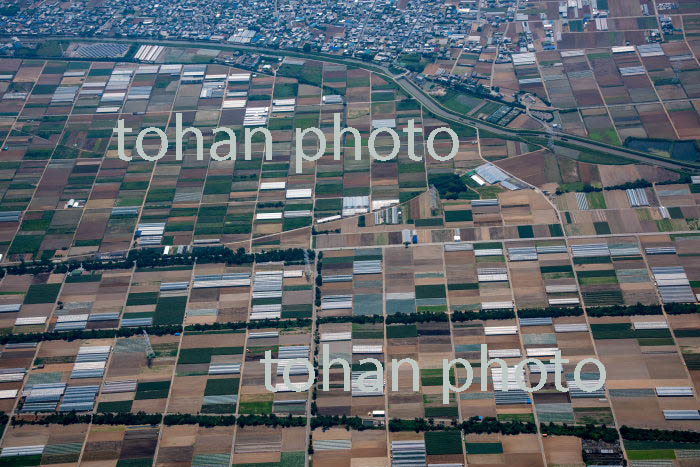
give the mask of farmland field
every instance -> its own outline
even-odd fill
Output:
[[[439,118],[376,63],[293,54],[257,54],[195,42],[164,47],[156,60],[138,61],[133,50],[112,60],[60,56],[63,45],[81,49],[69,40],[36,51],[33,57],[0,58],[0,408],[2,465],[227,465],[265,467],[404,465],[399,460],[417,459],[416,465],[594,465],[647,460],[690,466],[698,451],[698,372],[700,368],[700,236],[700,188],[692,174],[641,163],[562,140],[550,145],[540,131],[545,121],[560,131],[685,162],[697,160],[696,60],[682,40],[642,45],[645,31],[661,28],[654,17],[620,14],[643,9],[637,1],[596,3],[611,15],[592,15],[593,4],[569,8],[570,20],[561,24],[557,5],[540,2],[520,8],[500,32],[509,40],[477,45],[474,36],[444,38],[448,51],[438,56],[431,51],[404,53],[396,63],[436,101],[470,119]],[[553,359],[558,352],[566,360],[557,376],[567,390],[558,392],[549,374],[543,390],[530,394],[514,387],[516,366],[523,358]],[[517,60],[497,52],[534,36],[538,45]],[[603,379],[590,359],[602,361],[608,379],[591,395],[576,382]],[[509,136],[472,125],[477,121],[524,131]],[[320,19],[317,29],[330,37],[345,28]],[[559,36],[558,47],[541,46],[551,23]],[[507,370],[480,362],[484,343],[489,358],[502,358]],[[669,22],[685,21],[692,31],[696,25],[689,13],[670,13]],[[469,379],[473,385],[443,397],[443,381],[459,387]],[[540,381],[535,365],[523,372],[527,385]],[[122,141],[113,130],[120,120],[128,128]],[[353,128],[334,140],[335,123]],[[507,15],[508,7],[498,4],[488,17]],[[139,156],[137,139],[146,155],[164,154],[158,161]],[[370,147],[386,157],[387,161],[369,158]],[[321,356],[326,352],[335,363],[324,367]],[[409,145],[409,126],[419,129]],[[178,141],[178,121],[187,131]],[[444,161],[428,153],[450,154]]]

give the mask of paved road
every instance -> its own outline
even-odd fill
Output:
[[[274,49],[243,45],[232,45],[216,42],[173,40],[148,40],[113,38],[90,38],[55,36],[48,36],[41,39],[88,41],[136,43],[209,48],[224,50],[237,50],[247,52],[281,56],[295,56],[311,59],[341,63],[381,73],[398,84],[406,92],[440,118],[476,127],[509,138],[528,136],[548,138],[550,135],[547,131],[514,129],[493,124],[449,110],[440,104],[427,94],[404,74],[396,75],[385,65],[369,63],[355,58],[313,53]],[[692,171],[700,171],[700,163],[675,160],[627,148],[610,145],[579,136],[554,132],[551,135],[553,141],[576,146],[576,149],[586,149],[670,169]]]

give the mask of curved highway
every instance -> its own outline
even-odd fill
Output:
[[[405,91],[418,100],[429,110],[440,118],[468,125],[506,137],[534,136],[547,138],[551,137],[556,142],[563,142],[569,144],[573,144],[578,148],[601,152],[614,156],[651,164],[670,169],[699,170],[700,165],[684,161],[669,159],[626,148],[613,146],[578,136],[562,133],[551,133],[551,135],[546,132],[537,130],[517,130],[492,124],[472,117],[466,117],[461,114],[446,109],[405,76],[401,76],[393,79]]]

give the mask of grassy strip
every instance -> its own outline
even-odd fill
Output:
[[[494,320],[515,319],[515,313],[511,310],[481,310],[479,311],[455,311],[452,315],[452,320],[458,322],[462,321],[485,320]]]
[[[619,438],[616,428],[609,428],[605,425],[595,425],[591,424],[583,425],[578,425],[556,424],[552,422],[548,424],[541,423],[540,428],[543,434],[558,436],[575,436],[583,439],[596,440],[602,440],[609,443],[616,442]]]
[[[700,312],[700,305],[687,303],[670,303],[665,305],[665,309],[666,313],[670,315],[691,314]]]
[[[178,324],[99,330],[78,330],[63,332],[51,332],[0,335],[0,344],[65,340],[63,341],[115,338],[126,338],[142,334],[145,329],[150,335],[160,336],[177,334],[181,332],[198,333],[252,329],[272,328],[285,329],[310,327],[313,321],[308,318],[294,318],[290,319],[273,319],[205,324],[197,324],[185,326]],[[411,324],[433,322],[448,322],[448,313],[428,311],[416,313],[399,313],[387,316],[359,316],[319,317],[316,321],[318,325],[337,323],[371,324]],[[593,307],[588,310],[589,316],[621,316],[661,314],[660,307],[656,305],[637,305],[630,306]],[[482,310],[478,311],[453,311],[452,322],[464,322],[480,320],[502,320],[515,318],[515,313],[511,310]],[[542,309],[526,309],[518,310],[518,316],[522,318],[579,316],[583,313],[580,307],[565,308],[561,307],[550,307]],[[669,314],[693,313],[700,311],[700,307],[693,305],[672,308]]]
[[[460,430],[464,433],[500,433],[506,435],[513,435],[527,433],[536,433],[536,426],[533,422],[511,421],[500,421],[494,417],[478,417],[476,416],[462,422],[448,426],[441,423],[436,423],[431,419],[417,418],[413,420],[396,419],[392,419],[389,424],[389,428],[391,432],[407,431],[424,432],[435,431]]]
[[[5,274],[17,275],[30,274],[36,275],[42,273],[52,272],[59,273],[68,273],[81,267],[85,270],[131,269],[135,265],[139,268],[155,268],[199,264],[225,263],[231,265],[273,262],[283,262],[287,264],[301,264],[304,260],[304,250],[297,248],[281,250],[273,250],[256,253],[248,253],[242,248],[235,251],[222,245],[222,247],[196,247],[189,253],[177,255],[162,255],[161,250],[155,248],[131,250],[126,258],[122,260],[113,260],[73,261],[57,264],[47,260],[29,263],[25,263],[0,269],[0,277]],[[315,257],[315,250],[308,250],[309,259],[313,261]]]
[[[616,316],[648,315],[658,315],[662,314],[662,308],[658,305],[644,305],[640,303],[630,306],[615,305],[611,306],[593,307],[588,307],[588,314],[593,317]]]
[[[579,316],[583,315],[583,308],[576,306],[572,307],[550,307],[538,309],[518,309],[518,316],[521,318],[533,318],[552,317],[550,318],[569,316]]]
[[[653,429],[635,428],[624,425],[620,428],[620,432],[624,440],[643,441],[669,441],[681,443],[700,443],[700,432],[684,430],[667,430]]]

